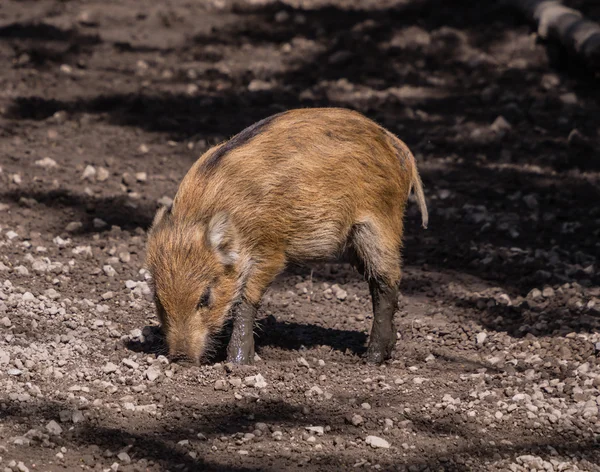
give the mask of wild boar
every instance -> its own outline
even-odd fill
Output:
[[[401,276],[401,253],[404,213],[410,191],[414,190],[421,214],[423,227],[427,228],[428,214],[421,182],[414,157],[405,144],[390,132],[357,112],[334,108],[290,110],[264,119],[204,153],[191,168],[182,181],[170,208],[163,207],[157,212],[148,236],[147,265],[152,276],[157,311],[166,339],[170,355],[198,362],[211,348],[214,337],[232,316],[232,334],[227,349],[228,361],[238,363],[252,363],[254,356],[253,327],[261,298],[275,277],[290,263],[304,263],[347,256],[368,281],[372,298],[374,318],[366,355],[368,362],[379,363],[390,357],[396,338],[393,322]]]

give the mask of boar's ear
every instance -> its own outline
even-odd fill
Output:
[[[167,206],[161,206],[157,211],[154,218],[151,226],[151,230],[155,228],[163,222],[171,213],[172,204]]]
[[[207,237],[209,245],[215,252],[217,256],[224,265],[231,266],[238,260],[239,254],[238,241],[237,234],[229,216],[225,212],[221,212],[214,215],[209,222],[207,232]]]

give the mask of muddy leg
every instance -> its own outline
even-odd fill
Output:
[[[398,288],[390,286],[373,278],[369,282],[372,300],[374,317],[366,357],[367,361],[371,363],[381,363],[390,357],[396,340],[396,334],[393,322],[393,317],[397,309]]]
[[[238,364],[252,364],[254,360],[254,323],[258,307],[246,301],[242,301],[238,306],[234,308],[233,329],[232,334],[227,349],[227,361]]]

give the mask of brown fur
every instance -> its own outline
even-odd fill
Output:
[[[404,212],[410,189],[414,188],[425,228],[427,224],[427,210],[415,159],[404,143],[379,125],[357,113],[342,108],[290,110],[255,125],[231,140],[208,151],[194,164],[181,183],[171,210],[159,210],[149,235],[147,259],[155,287],[159,315],[167,336],[170,352],[198,359],[205,351],[211,336],[221,329],[234,302],[242,298],[256,306],[268,286],[287,263],[332,258],[350,249],[360,260],[367,276],[381,280],[390,286],[397,286],[401,276],[400,253],[402,241]],[[197,308],[198,302],[209,286],[211,290],[210,306]]]

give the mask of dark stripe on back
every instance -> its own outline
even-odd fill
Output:
[[[233,137],[214,152],[212,153],[202,165],[202,170],[210,170],[214,169],[225,155],[233,150],[246,144],[252,139],[261,133],[265,131],[269,124],[286,112],[282,112],[263,119],[246,128],[242,131]]]

